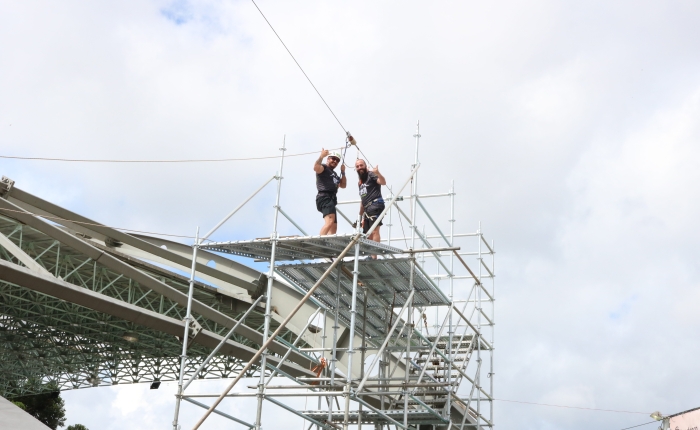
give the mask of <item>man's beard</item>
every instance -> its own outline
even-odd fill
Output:
[[[368,178],[368,171],[365,169],[358,169],[357,172],[360,179],[364,182],[366,182]]]

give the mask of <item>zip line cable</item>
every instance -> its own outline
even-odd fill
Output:
[[[282,39],[271,24],[257,4],[255,0],[251,0],[254,5],[278,39],[282,44],[300,70],[304,75],[310,84],[338,123],[345,133],[347,133],[347,131],[334,112],[328,104],[317,88],[313,83],[307,74],[296,59]]]
[[[79,159],[36,157],[8,156],[0,155],[0,159],[10,159],[32,161],[50,161],[73,162],[110,163],[185,163],[218,162],[245,161],[279,158],[281,156],[214,159],[191,159],[169,160],[128,160],[106,159]],[[258,11],[290,56],[309,83],[347,136],[351,136],[337,116],[290,50],[255,1],[251,0]],[[352,146],[356,146],[357,150],[364,158],[367,164],[372,167],[371,163],[355,142]],[[313,154],[316,151],[304,153],[284,155],[290,157]],[[350,145],[348,140],[346,140],[346,146],[334,149],[344,149],[343,156],[344,163],[345,153]]]
[[[280,158],[282,155],[257,157],[239,158],[205,159],[189,159],[167,160],[131,160],[109,159],[78,159],[58,158],[36,157],[8,156],[0,155],[0,159],[10,159],[30,161],[49,161],[72,162],[99,163],[193,163],[216,162],[251,161],[256,160],[273,159]],[[284,158],[316,154],[318,151],[300,153],[285,155]],[[343,149],[341,147],[331,149]]]
[[[250,0],[254,5],[283,46],[315,91],[347,136],[349,136],[349,133],[319,91],[285,43],[257,4],[254,0]],[[365,161],[372,167],[372,165],[356,144],[352,144],[357,147],[358,151],[365,157]],[[344,161],[344,157],[345,153],[343,153],[343,163]],[[346,150],[348,146],[346,140]]]
[[[628,411],[622,410],[603,409],[572,406],[558,405],[521,401],[501,399],[494,398],[493,400],[498,401],[523,404],[543,406],[564,408],[571,409],[588,410],[593,411],[612,412],[619,413],[638,414],[642,414],[649,415],[649,412]]]
[[[639,427],[653,423],[658,423],[658,421],[651,421],[646,423],[633,426],[621,429],[622,430],[626,430],[634,428]]]

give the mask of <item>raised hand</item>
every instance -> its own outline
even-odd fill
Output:
[[[329,150],[322,148],[321,154],[321,158],[326,158],[329,154]]]
[[[380,174],[379,172],[378,165],[376,165],[372,170],[372,171],[375,175],[379,175]]]

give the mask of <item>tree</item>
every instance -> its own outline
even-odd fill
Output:
[[[12,401],[13,404],[18,407],[22,409],[22,410],[26,410],[26,405],[25,407],[24,403],[17,401]]]
[[[87,427],[81,424],[76,424],[68,426],[66,430],[89,430]]]
[[[9,400],[16,404],[20,403],[24,405],[25,411],[39,420],[53,430],[56,430],[59,426],[62,427],[65,423],[65,405],[63,400],[60,396],[60,392],[55,384],[48,387],[50,391],[40,394],[16,397]]]

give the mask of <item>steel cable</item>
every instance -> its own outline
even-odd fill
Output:
[[[630,411],[620,410],[602,409],[596,408],[592,408],[571,406],[559,405],[531,402],[511,400],[501,399],[495,398],[492,400],[513,403],[525,404],[543,406],[565,408],[571,409],[588,410],[595,411],[612,412],[619,413],[640,414],[644,414],[648,416],[649,412]]]
[[[212,162],[221,162],[248,161],[280,158],[282,155],[258,157],[238,158],[206,159],[190,159],[168,160],[130,160],[108,159],[79,159],[59,158],[37,157],[10,156],[0,155],[0,159],[11,159],[33,161],[48,161],[71,162],[100,163],[189,163]],[[315,154],[319,151],[308,152],[285,155],[285,158]],[[336,149],[342,149],[342,146],[337,148],[331,148],[331,150]]]
[[[304,75],[315,91],[321,99],[327,108],[341,127],[347,135],[347,131],[338,118],[314,84],[286,45],[277,32],[266,17],[255,1],[256,0],[251,0],[254,5],[278,39],[282,44],[300,70]]]

